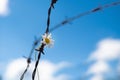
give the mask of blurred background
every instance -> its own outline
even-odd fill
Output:
[[[54,45],[51,49],[46,47],[44,51],[46,55],[42,55],[38,68],[40,80],[119,80],[120,78],[120,5],[116,6],[112,6],[108,8],[99,11],[79,18],[75,20],[68,24],[62,26],[51,33],[54,40],[55,40]],[[0,76],[0,80],[19,80],[21,75],[23,72],[27,65],[26,60],[23,56],[28,56],[32,47],[35,35],[38,38],[45,32],[47,19],[47,12],[50,5],[51,0],[0,0]],[[97,7],[115,2],[120,0],[58,0],[54,7],[56,7],[52,10],[51,17],[51,21],[50,28],[51,28],[58,24],[62,21],[71,17],[93,9]],[[31,74],[33,70],[35,61],[35,52],[32,56],[32,62],[28,71],[25,76],[24,80],[31,80]],[[36,80],[38,80],[38,76],[36,76]]]

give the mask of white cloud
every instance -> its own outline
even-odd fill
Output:
[[[9,13],[9,6],[8,8],[9,4],[9,1],[7,0],[0,0],[0,15],[5,16]]]
[[[97,46],[97,49],[90,55],[89,59],[90,61],[93,60],[106,60],[107,61],[112,60],[118,58],[119,58],[120,52],[120,40],[112,39],[105,39],[101,41],[100,41]]]
[[[107,63],[103,61],[99,61],[95,63],[89,68],[89,69],[87,73],[88,74],[98,74],[96,75],[100,74],[98,75],[106,73],[110,71],[110,69]]]
[[[100,75],[96,75],[94,76],[89,80],[105,80],[102,78],[104,77]]]
[[[103,77],[104,77],[104,73],[107,73],[113,70],[110,69],[110,65],[108,65],[108,61],[113,61],[111,60],[119,59],[120,55],[120,40],[118,39],[112,39],[108,38],[110,39],[105,39],[100,41],[97,45],[97,49],[91,53],[90,57],[88,58],[88,62],[95,61],[95,63],[90,66],[87,72],[87,75],[91,74],[95,75],[89,80],[104,80]]]
[[[55,64],[49,61],[45,60],[41,61],[40,62],[38,68],[39,72],[40,80],[68,80],[69,76],[66,74],[59,74],[55,76],[56,73],[60,71],[60,70],[65,68],[66,67],[70,66],[69,63],[65,62],[61,62],[57,64]],[[22,58],[14,60],[11,62],[10,63],[7,67],[6,72],[4,76],[5,80],[19,80],[21,75],[23,72],[26,66],[26,60]],[[25,79],[27,80],[31,80],[31,74],[33,70],[34,66],[34,64],[36,63],[32,62],[27,74],[26,73]],[[37,76],[36,79],[37,80],[38,80]]]

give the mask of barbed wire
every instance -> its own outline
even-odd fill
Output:
[[[31,50],[28,58],[27,59],[27,66],[22,75],[20,78],[20,80],[23,80],[24,76],[26,73],[28,69],[31,62],[31,57],[36,47],[40,41],[41,40],[41,36],[37,41],[37,39],[35,40]],[[34,79],[36,72],[37,68],[41,55],[42,52],[44,55],[43,49],[44,51],[44,44],[42,44],[38,51],[39,51],[37,61],[36,61],[34,70],[32,74],[32,80],[34,80]],[[51,9],[54,8],[54,4],[58,1],[56,0],[51,0],[51,4],[48,10],[48,16],[47,23],[47,27],[45,33],[48,33],[49,31],[50,19]]]
[[[71,23],[71,22],[84,16],[86,16],[92,13],[94,13],[102,10],[106,8],[118,5],[120,5],[120,1],[116,1],[118,2],[115,2],[101,6],[94,8],[93,9],[79,14],[73,17],[68,18],[64,20],[55,26],[50,29],[50,33],[51,32],[69,23]]]
[[[68,18],[64,20],[55,26],[49,29],[50,23],[50,19],[51,9],[54,8],[54,4],[58,1],[56,0],[51,0],[51,4],[48,10],[48,13],[47,26],[45,33],[48,33],[53,31],[71,22],[84,16],[88,15],[92,13],[94,13],[109,7],[115,6],[120,4],[120,1],[114,2],[110,4],[108,4],[94,8],[94,9],[81,13],[76,16]],[[35,49],[38,44],[39,42],[40,44],[41,37],[38,38],[40,39],[35,40],[31,50],[28,58],[27,59],[27,66],[22,75],[20,79],[21,80],[23,80],[24,76],[28,69],[31,62],[31,57],[34,52]],[[39,51],[37,61],[36,61],[34,70],[32,74],[32,80],[34,80],[36,72],[37,67],[41,56],[41,52],[42,53],[44,54],[43,49],[44,51],[44,46],[46,46],[42,44],[38,51]]]
[[[42,52],[44,55],[44,48],[45,44],[42,43],[39,49],[36,50],[39,52],[38,55],[37,60],[35,64],[35,67],[32,74],[32,80],[36,79],[35,78],[35,76],[37,68],[41,55]],[[51,4],[48,10],[48,14],[47,25],[45,33],[47,33],[45,34],[49,33],[50,19],[51,21],[50,16],[52,8],[54,8],[54,4],[58,1],[56,0],[51,0]]]
[[[48,14],[47,25],[46,32],[44,33],[48,33],[49,31],[50,21],[51,9],[54,8],[54,4],[58,1],[56,0],[51,0],[51,4],[48,10]]]

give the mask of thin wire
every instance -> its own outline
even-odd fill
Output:
[[[21,77],[20,80],[23,80],[24,76],[27,71],[29,67],[29,63],[26,68]]]
[[[43,50],[44,52],[44,46],[46,45],[42,44],[39,50],[39,51],[36,63],[35,62],[35,67],[32,74],[32,80],[34,80],[37,68],[41,55],[42,52],[44,54]]]
[[[35,66],[34,70],[32,74],[32,80],[34,80],[37,68],[41,55],[41,52],[39,52],[37,60]]]
[[[27,59],[27,66],[20,78],[20,80],[23,80],[24,76],[26,73],[30,65],[31,61],[31,57],[34,51],[34,50],[38,43],[38,40],[35,40],[31,50],[28,58]]]
[[[32,74],[32,80],[36,79],[35,78],[36,72],[38,65],[41,55],[42,52],[44,54],[43,50],[44,52],[44,48],[45,44],[40,45],[42,46],[36,51],[39,51],[37,60],[35,64],[35,67]],[[50,21],[50,17],[52,6],[54,9],[54,4],[58,1],[56,0],[52,0],[51,3],[51,4],[48,10],[48,16],[47,23],[46,32],[44,33],[49,33],[49,29]]]
[[[50,8],[49,6],[48,12],[47,25],[46,32],[44,33],[48,33],[49,31],[50,21],[50,17],[52,8],[54,8],[54,4],[58,1],[56,0],[52,0],[51,3]]]
[[[37,67],[37,72],[38,80],[40,80],[39,73],[39,71]],[[37,59],[37,53],[35,53],[35,62]]]
[[[101,6],[95,8],[89,11],[78,14],[77,16],[71,17],[62,21],[62,22],[58,24],[52,28],[50,29],[50,33],[51,32],[61,27],[62,26],[63,26],[73,21],[82,17],[90,14],[93,13],[97,12],[106,8],[118,5],[120,5],[120,1],[116,1],[118,2],[114,2],[110,4],[108,4]]]

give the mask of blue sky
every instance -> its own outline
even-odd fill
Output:
[[[106,43],[107,41],[111,43],[111,40],[116,42],[117,39],[118,41],[117,45],[118,44],[120,40],[120,5],[117,6],[114,6],[86,16],[80,17],[82,18],[77,19],[70,24],[65,25],[58,29],[52,32],[52,36],[55,41],[54,46],[53,48],[46,48],[45,51],[45,55],[43,55],[41,59],[43,60],[47,60],[55,64],[62,62],[67,62],[71,64],[68,68],[64,68],[57,74],[64,73],[71,76],[71,74],[74,79],[85,75],[90,66],[92,65],[90,61],[88,61],[89,56],[92,55],[93,52],[97,50],[97,45],[98,47],[104,44],[96,45],[101,42]],[[11,63],[11,61],[22,57],[23,56],[28,56],[34,40],[34,36],[40,37],[45,31],[46,27],[47,15],[47,11],[50,4],[50,0],[5,0],[8,1],[7,8],[4,12],[0,11],[0,54],[1,54],[0,58],[0,62],[2,66],[0,70],[0,74],[3,76],[6,70],[6,66]],[[56,25],[68,17],[68,18],[79,14],[86,11],[91,10],[96,7],[106,4],[108,4],[112,2],[118,1],[120,0],[96,0],[92,1],[88,0],[58,0],[57,4],[55,4],[55,8],[53,11],[52,9],[50,29]],[[110,66],[113,66],[116,62],[117,58],[112,60],[114,64],[110,64]]]

